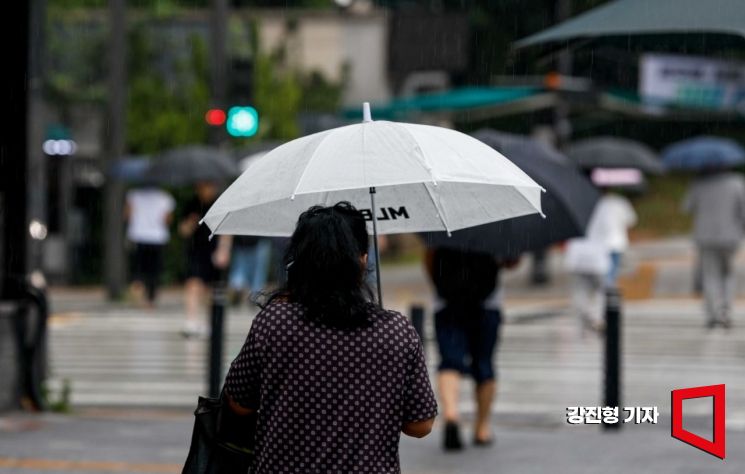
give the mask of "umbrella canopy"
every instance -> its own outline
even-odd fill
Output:
[[[369,121],[314,134],[286,143],[258,159],[221,195],[202,220],[216,234],[239,234],[273,236],[291,236],[299,214],[313,205],[329,205],[346,200],[365,212],[381,234],[440,230],[448,231],[508,218],[540,212],[541,187],[505,157],[476,139],[456,131],[438,127],[382,121]]]
[[[730,168],[745,164],[745,149],[733,140],[719,137],[703,136],[682,141],[669,146],[663,150],[662,157],[663,161],[668,168],[673,169],[694,171],[698,170]]]
[[[563,155],[537,141],[522,136],[506,134],[492,130],[479,130],[472,135],[509,158],[532,178],[543,185],[547,191],[542,197],[542,208],[547,216],[544,220],[539,216],[533,215],[476,226],[454,232],[449,238],[444,232],[434,232],[419,234],[428,246],[454,248],[458,250],[489,253],[498,258],[513,258],[524,252],[544,248],[556,242],[583,235],[595,205],[600,196],[598,191],[580,171]]]
[[[686,33],[708,33],[734,35],[745,37],[745,3],[740,0],[677,0],[673,1],[627,0],[616,0],[602,5],[573,18],[517,42],[516,47],[524,47],[543,43],[558,42],[565,42],[573,39],[618,36]]]
[[[193,145],[170,150],[162,154],[155,160],[149,172],[149,176],[161,183],[169,185],[186,185],[201,181],[222,182],[233,178],[239,174],[238,167],[228,154],[215,147]]]
[[[575,142],[567,150],[567,154],[572,161],[584,169],[601,168],[635,168],[645,173],[652,174],[660,174],[664,171],[664,167],[652,149],[642,143],[629,139],[610,137],[596,137]]]
[[[442,230],[448,232],[489,222],[541,212],[541,187],[505,157],[476,139],[453,130],[431,126],[371,120],[369,103],[364,103],[363,123],[333,129],[294,140],[257,159],[215,202],[203,219],[213,233],[276,236],[292,235],[299,214],[313,205],[331,205],[341,201],[348,201],[367,215],[371,222],[376,263],[378,259],[377,234]],[[382,304],[379,266],[376,265],[378,302]]]
[[[148,182],[148,174],[151,166],[149,157],[142,155],[136,155],[132,156],[127,156],[115,162],[110,166],[108,175],[129,183],[139,184]]]

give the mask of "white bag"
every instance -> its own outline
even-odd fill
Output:
[[[568,242],[565,258],[565,266],[568,271],[574,273],[598,275],[606,275],[610,269],[611,264],[609,251],[603,245],[591,240],[584,238],[572,239]]]

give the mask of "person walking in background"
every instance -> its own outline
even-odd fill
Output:
[[[220,271],[228,266],[230,258],[231,236],[222,235],[210,240],[210,232],[206,225],[198,225],[201,219],[217,198],[217,186],[210,182],[199,182],[195,186],[196,196],[186,206],[183,218],[179,224],[179,234],[186,239],[186,247],[187,269],[185,287],[185,305],[186,319],[182,334],[186,337],[201,336],[206,335],[207,331],[203,308],[212,285],[218,280]]]
[[[605,300],[605,289],[617,286],[623,255],[629,246],[628,229],[637,224],[637,216],[631,204],[626,197],[613,192],[603,184],[593,179],[594,184],[605,188],[605,192],[594,208],[586,230],[585,237],[572,239],[568,242],[565,257],[565,266],[572,277],[572,306],[580,324],[581,336],[585,335],[588,330],[602,335],[605,325],[602,316]]]
[[[228,404],[237,415],[251,415],[257,411],[255,458],[250,472],[257,474],[282,472],[295,473],[400,473],[398,446],[401,433],[419,438],[430,433],[438,407],[429,381],[421,341],[407,317],[369,302],[372,296],[364,281],[369,241],[364,215],[346,202],[329,207],[314,206],[300,216],[285,256],[288,282],[271,296],[252,324],[246,342],[229,369],[224,388]],[[256,418],[246,416],[247,424]]]
[[[133,279],[130,291],[138,304],[143,304],[150,309],[154,308],[163,265],[163,251],[170,238],[169,226],[172,220],[175,202],[172,196],[166,192],[154,186],[146,186],[128,191],[125,204],[125,217],[127,221],[127,239],[135,245],[132,254],[132,271]]]
[[[269,267],[272,247],[272,243],[269,239],[251,236],[233,236],[231,262],[228,283],[232,296],[232,301],[235,306],[245,299],[250,302],[251,295],[262,291],[266,285],[267,275]]]
[[[610,264],[605,281],[606,287],[616,287],[622,264],[622,258],[629,245],[628,230],[637,224],[637,215],[628,199],[620,194],[607,190],[597,204],[590,219],[586,233],[586,237],[597,244],[605,247],[610,256]]]
[[[697,246],[701,263],[702,281],[706,315],[706,326],[711,329],[718,325],[728,328],[732,325],[731,314],[735,288],[734,271],[734,259],[745,230],[745,179],[735,172],[721,171],[710,171],[694,180],[683,202],[683,210],[693,215],[693,239]]]
[[[377,291],[377,270],[379,263],[375,253],[375,247],[373,242],[370,242],[368,253],[369,257],[366,272],[366,283],[375,294]],[[378,244],[378,252],[381,258],[388,248],[388,237],[385,235],[379,235],[377,240]]]
[[[475,397],[477,409],[473,438],[474,446],[487,446],[492,443],[491,424],[491,408],[496,392],[496,376],[493,359],[499,336],[502,319],[501,305],[498,283],[501,264],[490,254],[465,252],[443,248],[428,250],[426,259],[427,271],[435,287],[438,300],[435,315],[435,328],[440,358],[438,373],[438,388],[445,421],[443,448],[447,451],[463,450],[463,442],[460,435],[458,400],[461,378],[465,374],[472,376],[476,384]]]

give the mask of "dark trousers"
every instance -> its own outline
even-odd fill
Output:
[[[162,269],[163,251],[164,245],[136,243],[133,254],[132,269],[133,281],[139,281],[145,286],[148,300],[151,303],[155,301],[158,286],[159,286]]]
[[[439,350],[441,358],[439,370],[453,370],[472,375],[477,384],[496,379],[496,372],[493,361],[494,353],[498,342],[502,317],[500,311],[495,309],[485,309],[482,304],[456,304],[448,303],[446,307],[435,314],[435,327]]]

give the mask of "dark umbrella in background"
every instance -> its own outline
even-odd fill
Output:
[[[552,244],[583,235],[599,195],[597,190],[590,182],[565,156],[535,140],[517,135],[507,134],[488,129],[476,131],[473,136],[505,155],[533,179],[547,190],[542,196],[542,204],[546,218],[538,216],[525,216],[456,231],[449,238],[445,232],[431,232],[419,234],[428,246],[453,248],[457,250],[489,253],[498,258],[514,258],[525,252],[542,249]]]
[[[664,149],[662,153],[662,159],[665,165],[670,169],[685,171],[696,171],[726,169],[736,167],[745,163],[745,150],[736,142],[726,138],[707,136],[702,136],[675,143]]]
[[[178,186],[191,184],[201,181],[221,182],[233,179],[239,174],[238,167],[229,154],[215,147],[195,145],[172,149],[165,152],[153,160],[153,164],[148,173],[149,177],[164,185]]]
[[[112,164],[108,171],[108,175],[127,183],[136,184],[147,184],[149,171],[151,164],[149,157],[144,155],[134,155],[130,156],[126,156]]]
[[[664,166],[657,157],[655,152],[645,144],[630,139],[610,137],[595,137],[574,142],[568,149],[566,153],[570,160],[583,169],[606,168],[635,168],[647,174],[657,175],[664,173]]]
[[[265,140],[253,144],[233,151],[233,156],[237,161],[238,167],[240,172],[245,171],[252,162],[265,154],[283,144],[283,141],[273,140]]]

